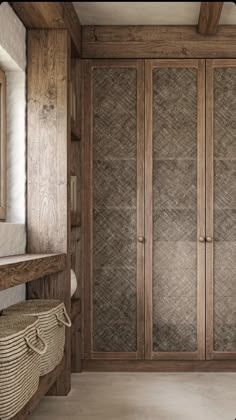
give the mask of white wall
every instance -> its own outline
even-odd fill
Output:
[[[0,223],[0,256],[21,254],[25,252],[26,242],[25,215],[25,184],[26,178],[25,135],[26,131],[25,122],[25,110],[26,106],[25,91],[26,48],[26,30],[7,2],[0,5],[0,67],[5,71],[7,78],[7,223]],[[25,286],[18,286],[0,293],[0,309],[8,306],[25,298]]]

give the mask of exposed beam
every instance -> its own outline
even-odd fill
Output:
[[[236,58],[236,25],[220,25],[216,34],[211,36],[206,36],[197,32],[197,26],[113,26],[104,26],[82,26],[82,58],[148,58]]]
[[[198,29],[199,33],[203,34],[212,35],[216,33],[221,14],[224,2],[201,2],[200,14],[199,15]]]
[[[72,2],[10,2],[11,5],[18,16],[26,27],[26,28],[41,29],[58,29],[62,28],[68,30],[72,39],[73,49],[77,52],[72,54],[74,55],[81,56],[81,27],[79,19]]]

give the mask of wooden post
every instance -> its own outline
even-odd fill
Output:
[[[27,75],[28,93],[28,119],[27,148],[27,205],[28,253],[52,253],[57,252],[66,254],[66,267],[63,272],[34,281],[28,285],[28,298],[58,298],[65,302],[67,308],[70,314],[70,195],[69,191],[70,163],[70,113],[69,90],[70,68],[70,37],[66,29],[56,29],[38,30],[34,29],[28,31],[28,71]],[[56,395],[66,395],[70,392],[71,362],[71,346],[70,331],[68,330],[66,336],[65,359],[65,367],[62,374],[53,387],[51,394]]]

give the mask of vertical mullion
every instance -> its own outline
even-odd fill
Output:
[[[214,194],[213,179],[214,175],[213,146],[213,102],[214,98],[213,91],[213,87],[214,69],[212,60],[207,60],[206,67],[206,74],[207,78],[206,89],[206,236],[213,236],[213,208]],[[213,243],[207,243],[206,248],[206,309],[207,307],[206,316],[206,359],[209,360],[213,358]]]
[[[84,326],[83,328],[84,332],[84,357],[89,359],[91,357],[92,343],[92,277],[93,271],[92,267],[93,263],[92,227],[93,210],[92,197],[92,66],[91,61],[86,60],[84,64],[83,105],[83,114],[84,118],[83,127],[83,138],[84,160],[83,188],[84,192],[84,207],[83,216],[84,236],[83,240],[84,258]]]
[[[145,63],[145,359],[152,359],[153,345],[153,304],[152,297],[153,256],[153,132],[153,113],[152,104],[153,90],[152,85],[153,83],[152,78],[153,64],[152,60],[146,60]]]
[[[197,102],[198,100],[197,143],[197,239],[196,237],[197,243],[197,316],[198,346],[198,351],[199,359],[204,360],[205,358],[205,251],[206,247],[205,242],[199,242],[200,237],[205,237],[205,60],[198,60],[198,95]]]
[[[137,60],[137,237],[144,237],[145,234],[144,229],[145,228],[144,223],[144,60]],[[144,243],[137,241],[137,359],[143,359],[144,355],[144,256]]]

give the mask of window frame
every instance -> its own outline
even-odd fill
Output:
[[[6,146],[7,137],[6,139],[7,133],[7,124],[6,120],[7,116],[6,103],[6,76],[4,72],[0,69],[0,83],[1,87],[0,94],[0,107],[1,105],[0,112],[1,110],[0,117],[0,135],[1,133],[0,140],[0,179],[0,221],[6,221],[6,179],[7,163],[6,161],[7,157]]]

